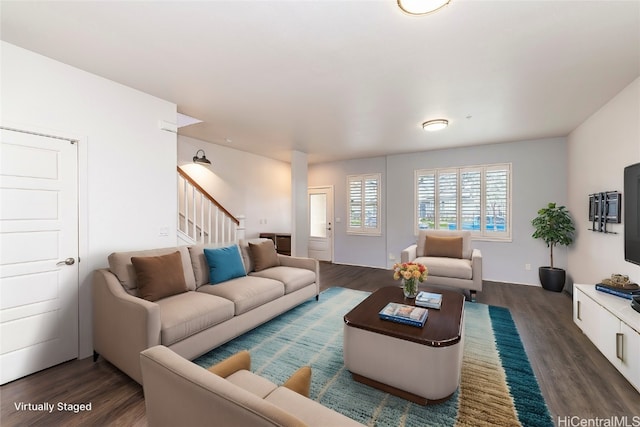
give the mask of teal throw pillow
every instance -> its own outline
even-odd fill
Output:
[[[237,246],[228,246],[230,247],[216,248],[212,249],[208,248],[204,248],[204,254],[210,269],[210,283],[215,284],[227,281],[239,277],[245,276],[246,274],[239,250]]]

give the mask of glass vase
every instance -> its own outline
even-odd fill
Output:
[[[402,279],[401,282],[404,295],[407,298],[414,298],[417,296],[418,292],[418,283],[417,279],[413,278],[409,279]]]

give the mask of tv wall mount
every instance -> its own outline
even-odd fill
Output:
[[[622,193],[615,191],[610,191],[604,192],[589,194],[589,219],[592,223],[592,228],[589,229],[590,231],[599,232],[610,234],[617,234],[616,232],[608,231],[607,226],[608,223],[621,223],[621,205]]]

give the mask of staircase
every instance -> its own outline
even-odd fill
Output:
[[[189,245],[198,243],[219,246],[234,244],[244,237],[244,216],[235,217],[229,212],[178,166],[177,168],[178,190],[178,237],[181,244]]]

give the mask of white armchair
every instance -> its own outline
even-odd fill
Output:
[[[417,243],[408,247],[401,252],[401,262],[416,262],[424,264],[429,270],[427,284],[447,286],[470,290],[471,300],[475,300],[476,291],[482,291],[482,256],[480,250],[471,248],[471,233],[467,231],[443,230],[421,230],[418,235]]]

